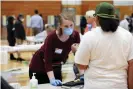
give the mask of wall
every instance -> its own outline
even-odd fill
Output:
[[[82,15],[85,15],[86,11],[91,10],[95,10],[97,5],[102,2],[106,2],[102,0],[101,1],[99,0],[100,1],[96,0],[91,1],[93,0],[88,1],[90,0],[87,1],[83,0],[82,3]],[[113,1],[112,1],[105,1],[111,3],[112,5]]]
[[[86,11],[89,10],[95,10],[97,4],[102,3],[100,2],[105,2],[103,0],[101,1],[97,1],[93,0],[95,1],[82,1],[82,15],[85,15]],[[130,5],[131,6],[125,5],[127,6],[122,5],[124,6],[114,6],[120,10],[120,19],[122,20],[124,17],[124,15],[131,15],[132,12],[133,14],[133,4],[132,6]],[[113,4],[113,0],[111,1],[105,1],[110,3]]]
[[[61,11],[61,1],[2,1],[1,4],[1,14],[4,15],[8,16],[11,15],[15,15],[15,17],[17,17],[19,13],[23,13],[25,17],[27,15],[32,15],[34,14],[34,10],[36,9],[40,10],[39,11],[43,16],[45,22],[47,22],[47,16],[50,15],[56,15],[60,13]],[[3,27],[1,31],[5,34],[2,34],[2,37],[5,38],[6,36],[5,28],[4,29]],[[27,35],[29,35],[29,31],[26,31]],[[27,29],[25,25],[25,21],[24,23],[25,29]]]
[[[17,16],[19,13],[23,13],[25,15],[29,14],[32,15],[34,14],[34,10],[37,9],[38,9],[40,13],[42,13],[44,17],[50,15],[56,15],[60,13],[61,9],[61,2],[59,1],[2,1],[1,6],[2,4],[1,12],[2,10],[2,15],[13,15]]]
[[[81,15],[82,14],[82,10],[81,12],[82,8],[81,5],[63,5],[62,8],[67,8],[67,7],[71,8],[75,8],[76,9],[76,13],[77,15]]]
[[[38,9],[40,13],[44,14],[43,15],[43,19],[44,17],[45,22],[47,22],[47,16],[50,15],[56,15],[60,13],[61,13],[61,9],[65,7],[76,8],[76,14],[81,15],[85,15],[86,11],[91,10],[95,10],[97,4],[102,3],[100,2],[104,2],[104,0],[100,1],[101,0],[97,1],[99,0],[92,0],[94,1],[90,0],[91,1],[82,0],[81,5],[77,4],[79,5],[61,5],[61,1],[2,1],[1,4],[1,14],[3,15],[10,16],[8,15],[13,15],[17,16],[19,13],[23,13],[25,16],[28,15],[33,15],[34,13],[34,9]],[[123,19],[124,15],[130,15],[133,11],[133,6],[115,6],[115,7],[120,9],[120,19]],[[6,36],[6,29],[3,27],[1,31],[2,33],[2,38],[5,38]],[[25,23],[24,21],[24,25],[26,30],[27,35],[30,35],[30,33],[28,29],[27,27],[26,29]],[[111,1],[105,1],[111,3],[113,4],[113,0]]]
[[[126,15],[130,16],[131,14],[132,12],[133,14],[133,6],[114,6],[120,10],[120,18],[121,20],[125,17],[123,16]]]

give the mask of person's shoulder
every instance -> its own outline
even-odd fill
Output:
[[[43,18],[39,15],[36,15],[34,16],[40,19],[41,19]]]
[[[76,39],[79,35],[79,32],[76,30],[74,30],[72,34],[72,37],[76,37]]]
[[[119,22],[125,22],[127,20],[125,19],[124,19]]]
[[[34,15],[32,16],[30,17],[33,18],[36,16]]]
[[[127,19],[123,19],[125,20],[120,21],[120,25],[121,24],[129,23]]]
[[[126,34],[129,34],[130,32],[120,26],[118,26],[117,31],[122,32]]]
[[[91,31],[88,31],[84,34],[88,35],[92,35],[91,36],[95,34],[100,34],[98,33],[102,30],[101,29],[100,27],[95,27],[97,28],[92,28]]]
[[[47,36],[48,39],[52,39],[55,38],[56,34],[56,31],[51,31],[53,32],[50,32]]]
[[[30,18],[34,19],[36,18],[40,18],[42,17],[38,15],[34,15]]]
[[[47,31],[46,30],[42,31],[45,33],[43,34],[47,34]]]
[[[97,36],[98,38],[101,34],[101,30],[100,27],[95,27],[97,28],[92,28],[91,31],[86,32],[83,36],[84,39],[93,40],[97,39]]]
[[[78,34],[80,33],[76,30],[74,30],[73,32],[74,34]]]
[[[128,36],[132,37],[132,34],[130,32],[123,28],[119,26],[118,26],[117,30],[120,34],[124,36],[124,35],[128,37]]]

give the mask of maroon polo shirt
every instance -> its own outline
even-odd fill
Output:
[[[70,36],[68,40],[64,42],[60,41],[57,35],[56,36],[56,31],[54,31],[50,33],[45,40],[45,42],[39,50],[34,54],[29,67],[31,68],[29,69],[35,72],[45,72],[45,73],[53,70],[53,69],[52,65],[57,64],[61,64],[61,62],[65,62],[67,60],[69,52],[71,51],[71,45],[75,43],[79,43],[80,41],[79,33],[76,31],[75,30],[71,36]]]

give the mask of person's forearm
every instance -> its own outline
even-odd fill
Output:
[[[133,89],[133,59],[130,61],[129,61],[128,74],[128,89]]]
[[[78,48],[79,44],[80,43],[74,43],[71,47],[71,49],[75,56],[75,54]]]
[[[88,67],[89,66],[85,65],[76,64],[79,70],[80,75],[83,75],[86,70]]]
[[[55,79],[53,71],[51,71],[47,72],[47,73],[49,80],[51,79]]]

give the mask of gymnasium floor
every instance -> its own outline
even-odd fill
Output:
[[[1,67],[1,72],[2,72],[4,76],[7,80],[9,83],[18,82],[22,85],[20,86],[24,86],[28,85],[29,81],[28,71],[29,67],[28,67],[29,65],[27,64],[29,64],[32,57],[33,53],[28,52],[24,53],[21,53],[23,59],[24,57],[25,61],[21,62],[16,61],[12,61],[9,59],[8,64],[1,64],[0,69]],[[72,53],[70,53],[69,58],[69,59],[66,65],[63,66],[63,70],[66,70],[64,71],[63,72],[63,80],[65,81],[69,81],[75,78],[72,70],[72,66],[74,57]],[[1,45],[7,45],[7,41],[6,40],[2,40],[1,43]],[[21,70],[19,71],[13,71],[15,70]],[[16,57],[17,57],[16,53],[15,56]],[[9,56],[7,57],[9,58]]]

